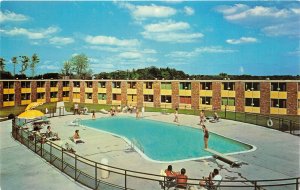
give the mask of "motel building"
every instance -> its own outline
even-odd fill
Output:
[[[222,110],[266,114],[295,115],[300,115],[300,81],[294,80],[201,80],[74,80],[46,80],[0,80],[0,108],[12,106],[27,105],[33,102],[57,102],[59,101],[98,104],[117,105],[130,105],[140,107],[172,108],[187,109]]]

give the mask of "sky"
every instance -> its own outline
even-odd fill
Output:
[[[37,66],[36,73],[41,74],[49,72],[60,72],[64,62],[81,53],[85,54],[89,59],[90,67],[94,74],[118,70],[129,70],[152,66],[161,67],[169,67],[184,71],[189,74],[214,75],[224,72],[229,74],[270,75],[298,75],[300,70],[300,2],[260,1],[245,1],[235,2],[215,1],[211,2],[193,1],[136,1],[120,2],[104,1],[82,2],[74,1],[36,2],[1,1],[0,18],[0,56],[6,60],[6,70],[13,71],[11,57],[24,55],[31,56],[36,52],[41,61]],[[17,71],[21,70],[18,64]]]

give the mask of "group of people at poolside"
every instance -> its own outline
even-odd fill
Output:
[[[172,166],[173,165],[169,165],[165,171],[164,170],[167,182],[173,182],[174,184],[177,188],[186,189],[187,187],[188,176],[186,174],[186,169],[184,168],[181,169],[180,172],[177,172],[173,171]],[[218,169],[214,169],[208,176],[209,177],[203,177],[199,182],[200,187],[203,189],[209,189],[218,185],[219,185],[222,179],[222,177],[219,173],[219,171]]]

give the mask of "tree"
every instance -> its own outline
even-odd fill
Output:
[[[30,60],[28,56],[19,56],[23,59],[21,61],[22,63],[20,73],[23,75],[27,69],[29,64],[29,62]]]
[[[34,77],[35,73],[35,69],[37,63],[38,64],[40,60],[39,59],[39,58],[35,52],[32,56],[31,61],[30,68],[32,73],[32,77]]]
[[[85,77],[85,76],[88,72],[89,68],[88,57],[86,55],[82,54],[74,56],[71,58],[71,62],[74,67],[74,69],[76,73],[79,77]]]
[[[70,76],[72,74],[73,68],[72,62],[68,61],[65,61],[63,65],[62,72],[62,74],[66,76]]]
[[[16,66],[18,63],[17,57],[15,55],[13,58],[12,56],[11,62],[13,63],[14,67],[14,72],[13,73],[15,77],[16,73],[15,72]]]
[[[4,72],[2,71],[4,71],[5,63],[5,59],[1,57],[0,58],[0,71]]]

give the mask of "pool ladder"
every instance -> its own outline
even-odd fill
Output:
[[[134,138],[132,138],[131,141],[131,147],[134,149],[135,146],[137,148],[144,153],[144,149],[140,142]]]

